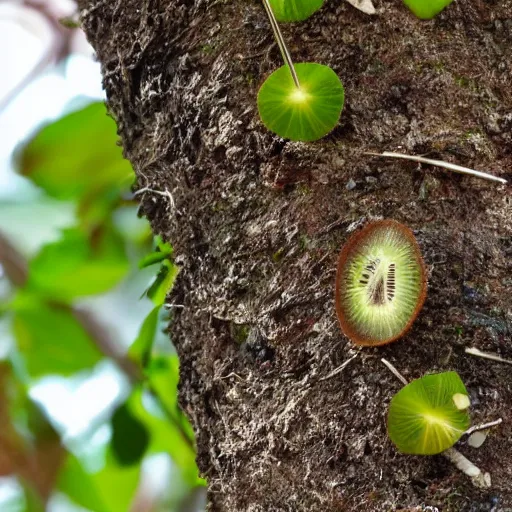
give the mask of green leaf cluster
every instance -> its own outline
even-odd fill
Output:
[[[33,444],[46,432],[50,432],[63,452],[54,490],[64,494],[72,502],[92,512],[125,512],[130,509],[142,476],[144,462],[153,456],[165,454],[179,471],[179,484],[171,493],[173,506],[177,506],[188,490],[205,484],[198,476],[193,430],[177,404],[179,361],[169,341],[166,329],[170,319],[163,305],[179,271],[172,259],[172,247],[159,237],[154,238],[152,251],[147,221],[139,235],[133,233],[134,222],[125,223],[127,214],[135,218],[137,206],[131,198],[130,188],[134,178],[132,167],[122,156],[114,121],[108,115],[103,103],[97,102],[71,113],[39,130],[28,142],[18,148],[16,156],[17,170],[37,187],[43,196],[54,198],[68,208],[70,201],[74,206],[74,221],[28,257],[20,272],[27,278],[14,280],[2,306],[3,320],[9,322],[14,343],[8,354],[9,384],[15,391],[9,398],[12,433],[8,433],[22,451],[38,448]],[[102,449],[102,461],[91,467],[80,450],[64,448],[59,438],[61,432],[48,412],[40,409],[30,397],[30,390],[44,377],[86,378],[106,358],[102,338],[107,331],[87,308],[89,301],[102,295],[102,301],[139,273],[149,273],[148,267],[155,268],[152,280],[140,301],[147,313],[125,355],[121,354],[122,367],[134,365],[128,392],[115,403],[109,415],[94,420],[93,430],[108,426],[110,437]],[[38,493],[30,482],[22,482],[23,499],[29,511],[44,510]]]

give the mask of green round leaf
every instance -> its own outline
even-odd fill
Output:
[[[416,380],[407,385],[394,396],[391,402],[388,415],[388,432],[391,439],[400,451],[411,454],[426,455],[431,455],[439,453],[451,447],[469,426],[470,422],[467,410],[459,410],[454,400],[454,395],[462,395],[467,396],[467,391],[457,372],[446,372],[439,374],[432,374]]]
[[[260,88],[258,95],[258,107],[261,119],[265,126],[271,131],[282,137],[295,141],[311,141],[318,140],[332,131],[338,122],[344,104],[344,90],[341,81],[332,69],[324,65],[313,63],[302,63],[294,65],[301,87],[297,89],[287,66],[283,66],[270,75]]]
[[[302,21],[310,17],[311,15],[322,7],[324,0],[269,0],[272,9],[277,20],[283,22]]]
[[[420,19],[430,19],[434,17],[450,4],[454,0],[404,0],[405,5]]]

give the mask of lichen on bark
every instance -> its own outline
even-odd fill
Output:
[[[386,437],[385,414],[390,397],[399,389],[396,380],[379,361],[384,355],[410,380],[430,371],[458,370],[472,396],[474,421],[489,421],[503,415],[504,423],[471,458],[493,477],[493,492],[503,507],[512,507],[512,448],[509,442],[512,401],[508,369],[465,356],[463,348],[469,344],[511,358],[512,212],[510,188],[404,162],[377,160],[363,152],[395,150],[448,160],[512,178],[512,39],[511,0],[458,0],[432,22],[417,21],[400,2],[375,1],[378,14],[370,18],[344,2],[328,0],[321,11],[305,23],[283,27],[296,61],[315,61],[332,66],[342,79],[348,96],[340,124],[332,134],[316,144],[288,143],[265,131],[254,107],[258,85],[281,63],[263,10],[258,1],[180,0],[80,0],[83,26],[101,62],[110,113],[117,120],[125,152],[135,168],[143,209],[155,231],[172,242],[181,271],[169,301],[185,306],[176,309],[170,332],[181,359],[180,403],[192,421],[197,435],[199,468],[208,479],[211,511],[330,511],[406,509],[424,504],[451,510],[488,510],[490,496],[475,489],[441,457],[418,458],[398,454]],[[337,327],[333,292],[337,253],[351,231],[369,219],[386,217],[404,222],[415,231],[429,270],[429,295],[421,315],[405,339],[383,349],[363,350],[341,373],[325,378],[356,352]]]

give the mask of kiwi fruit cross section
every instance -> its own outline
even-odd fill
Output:
[[[424,303],[427,288],[424,264],[418,244],[412,232],[409,228],[394,220],[384,220],[371,223],[350,237],[340,254],[336,279],[336,309],[343,333],[356,344],[373,346],[382,345],[397,340],[410,328]]]

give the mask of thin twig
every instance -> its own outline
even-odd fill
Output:
[[[389,152],[378,153],[370,152],[365,152],[365,154],[374,156],[395,158],[408,160],[432,165],[444,168],[454,172],[465,174],[484,179],[501,183],[506,185],[507,180],[490,174],[475,170],[455,164],[439,160],[430,159],[418,156],[408,155],[399,153]]]
[[[502,418],[498,418],[500,419],[494,421],[478,425],[473,426],[466,430],[463,435],[470,435],[474,432],[487,429],[498,425],[502,423]]]
[[[483,352],[476,348],[472,347],[465,349],[465,353],[475,356],[494,361],[507,364],[512,364],[512,360],[504,359],[497,355],[485,352]]]
[[[489,473],[484,473],[476,466],[464,456],[454,448],[449,448],[442,453],[442,455],[452,462],[458,469],[471,478],[472,483],[479,488],[487,488],[491,487],[491,478]]]
[[[292,59],[288,49],[274,13],[270,4],[269,0],[262,0],[266,11],[276,40],[280,49],[283,59],[288,67],[291,74],[293,80],[297,89],[300,89],[300,84]]]
[[[27,280],[28,274],[28,265],[25,259],[4,235],[0,233],[0,265],[9,281],[16,286],[21,287],[24,285]]]
[[[52,32],[53,38],[41,57],[29,71],[13,89],[8,92],[6,96],[0,99],[0,113],[4,110],[23,90],[53,62],[57,63],[61,61],[69,55],[71,50],[71,39],[72,31],[60,24],[52,15],[45,3],[29,0],[25,0],[21,6],[36,12],[44,19],[48,29]]]
[[[347,360],[342,363],[341,365],[326,376],[320,379],[319,378],[319,382],[325,381],[337,375],[342,372],[347,365],[359,355],[359,353],[356,353],[356,354]]]
[[[405,385],[409,384],[408,383],[407,379],[388,361],[382,357],[381,362]]]

